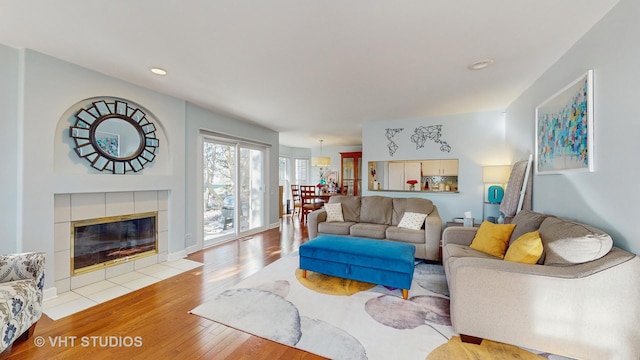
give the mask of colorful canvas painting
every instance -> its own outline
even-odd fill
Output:
[[[109,156],[115,157],[119,157],[119,135],[105,132],[96,131],[95,136],[96,141],[99,148],[104,153]]]
[[[536,158],[535,167],[537,173],[557,173],[567,171],[593,171],[593,95],[592,91],[593,75],[593,69],[588,72],[541,104],[536,109]]]

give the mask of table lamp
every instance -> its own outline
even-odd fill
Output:
[[[510,174],[511,169],[511,165],[499,165],[495,166],[487,166],[483,167],[483,183],[488,186],[487,193],[487,201],[491,203],[499,203],[502,201],[504,194],[504,186],[507,182]]]

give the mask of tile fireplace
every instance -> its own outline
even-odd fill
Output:
[[[151,190],[149,191],[138,191],[56,194],[54,204],[54,244],[53,273],[47,275],[52,276],[57,294],[96,283],[160,263],[168,259],[168,230],[169,224],[168,215],[170,190]],[[103,226],[116,231],[116,235],[107,235],[104,239],[83,245],[77,249],[74,243],[76,232],[74,224],[101,224],[103,219],[134,220],[133,223]],[[136,223],[139,218],[154,217],[153,224],[141,225]],[[85,251],[94,245],[99,255],[86,256]],[[106,262],[101,265],[93,260],[101,255]],[[133,241],[132,236],[142,234],[141,239]],[[89,230],[91,238],[95,238],[95,230]],[[76,261],[83,265],[76,269]],[[80,255],[78,259],[74,259],[74,254]],[[155,237],[153,233],[151,227],[155,227]],[[151,245],[156,246],[152,251]]]
[[[72,222],[71,247],[71,253],[72,275],[79,274],[107,267],[157,254],[157,212],[147,212],[149,213],[133,214],[92,219]]]

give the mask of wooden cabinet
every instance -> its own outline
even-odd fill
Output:
[[[443,159],[441,160],[428,160],[422,161],[422,174],[425,176],[458,176],[458,159]]]
[[[362,181],[362,152],[341,152],[341,189],[348,185],[348,195],[361,195]]]

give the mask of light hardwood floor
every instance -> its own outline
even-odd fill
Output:
[[[188,259],[204,263],[204,266],[192,270],[56,321],[52,320],[43,314],[32,337],[25,341],[14,344],[12,348],[0,354],[0,359],[110,359],[301,359],[307,360],[324,358],[303,351],[250,335],[188,313],[194,307],[213,298],[217,293],[251,275],[283,256],[297,250],[300,244],[308,239],[306,227],[290,217],[284,217],[281,229],[273,229],[253,236],[203,250],[190,255]],[[41,338],[45,344],[40,347],[35,345]]]

